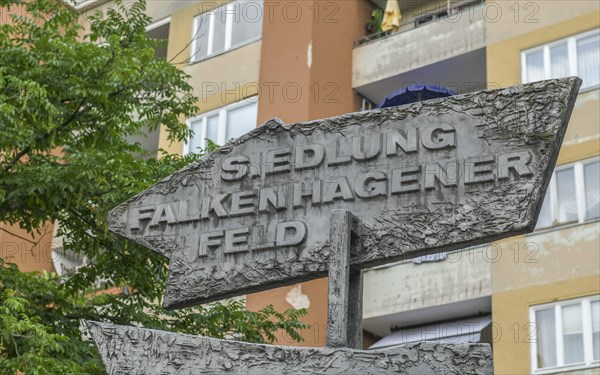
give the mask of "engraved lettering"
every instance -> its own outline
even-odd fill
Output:
[[[306,224],[300,221],[291,221],[293,222],[281,223],[277,224],[276,236],[276,246],[293,246],[298,245],[303,242],[306,238],[307,233],[307,229]]]
[[[244,252],[249,250],[248,241],[248,237],[250,234],[250,228],[247,227],[238,229],[228,230],[225,233],[225,246],[224,253],[231,253]]]
[[[350,201],[355,199],[347,179],[346,177],[341,177],[335,178],[325,182],[323,199],[323,203],[328,203],[338,199],[342,199],[346,201]]]
[[[454,147],[456,146],[456,133],[455,129],[452,125],[446,124],[439,125],[430,125],[424,128],[422,132],[422,143],[425,148],[432,150],[437,150]]]
[[[528,164],[529,164],[531,157],[530,153],[525,151],[526,152],[518,152],[500,155],[499,154],[498,161],[498,179],[509,179],[509,173],[512,169],[519,177],[528,176],[532,175],[533,173]]]
[[[406,136],[397,131],[391,131],[386,133],[386,155],[389,156],[399,155],[399,149],[401,149],[405,154],[417,152],[418,151],[417,128],[410,128],[406,130]]]
[[[264,189],[260,190],[259,208],[259,212],[269,212],[269,205],[277,210],[281,210],[286,208],[286,186],[279,186],[277,187],[271,187]]]
[[[141,222],[152,219],[155,209],[155,205],[145,205],[132,208],[129,218],[129,225],[131,230],[141,229]]]
[[[188,206],[188,202],[189,201],[185,200],[179,202],[177,213],[177,222],[180,223],[199,220],[199,216],[197,212],[195,217],[191,212],[190,214],[190,207]]]
[[[213,251],[221,245],[222,240],[224,231],[212,231],[214,232],[203,233],[200,237],[199,256],[208,256],[208,250]]]
[[[435,185],[436,180],[440,182],[444,187],[449,187],[457,185],[457,174],[458,170],[455,162],[450,162],[446,164],[446,168],[442,167],[439,163],[426,164],[424,169],[425,179],[424,185],[425,189],[435,189]]]
[[[358,161],[362,161],[369,160],[375,158],[380,154],[381,150],[381,141],[382,135],[378,133],[379,134],[373,134],[369,136],[363,136],[353,137],[352,142],[352,154],[354,159]],[[366,145],[365,144],[368,140],[369,145],[366,151],[365,150]]]
[[[297,183],[293,185],[293,208],[303,207],[302,198],[305,197],[311,197],[312,205],[320,204],[321,200],[321,180],[312,181],[311,188],[307,189],[304,187],[309,183]]]
[[[250,162],[249,169],[250,167],[249,175],[252,179],[253,178],[261,177],[261,173],[262,157],[262,153],[256,153],[250,155]]]
[[[364,199],[373,198],[380,196],[387,196],[387,176],[382,172],[370,172],[358,176],[356,180],[355,187],[355,191],[357,196]]]
[[[282,173],[289,172],[291,171],[290,164],[291,149],[290,147],[267,151],[266,156],[265,165],[266,171],[266,175]]]
[[[150,227],[155,227],[161,225],[159,224],[165,222],[173,225],[176,221],[175,216],[172,209],[171,205],[168,201],[167,203],[162,203],[158,204],[157,208],[154,212],[154,214],[150,223]]]
[[[421,190],[421,184],[419,178],[419,174],[421,171],[421,165],[405,165],[401,168],[393,169],[391,175],[391,183],[390,181],[391,189],[391,194],[398,194],[412,192]]]
[[[255,212],[255,205],[256,191],[244,191],[242,192],[236,192],[232,194],[231,199],[231,204],[230,215],[234,216],[247,214]]]
[[[465,173],[464,182],[466,184],[473,184],[485,182],[494,181],[495,179],[494,168],[495,158],[492,156],[486,156],[484,157],[474,158],[466,160],[464,164],[464,175]]]
[[[225,181],[231,182],[240,180],[244,178],[248,173],[250,168],[249,168],[248,164],[250,160],[247,156],[241,155],[229,157],[222,162],[221,167],[222,171],[221,178]]]
[[[299,146],[295,148],[295,170],[302,170],[316,167],[322,164],[324,160],[325,156],[325,149],[323,145],[317,144],[310,144],[306,145]]]
[[[204,198],[202,204],[201,219],[210,219],[209,214],[213,211],[218,217],[222,218],[227,217],[228,214],[226,210],[223,205],[223,201],[229,197],[229,192],[224,194],[217,194],[212,198]]]
[[[328,145],[327,150],[328,150],[327,157],[327,165],[330,166],[344,165],[351,162],[351,155],[340,155],[340,144],[338,140],[336,140]]]

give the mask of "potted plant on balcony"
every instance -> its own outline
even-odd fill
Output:
[[[383,35],[383,31],[381,27],[382,22],[384,13],[381,8],[377,8],[372,12],[370,21],[366,25],[366,30],[368,35],[369,35],[368,39],[377,39]]]

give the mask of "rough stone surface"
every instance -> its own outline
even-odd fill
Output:
[[[329,239],[331,251],[329,259],[328,286],[328,315],[326,343],[328,347],[340,347],[362,349],[363,336],[362,331],[362,299],[363,293],[362,270],[351,270],[350,259],[352,242],[357,242],[358,234],[352,231],[357,229],[359,222],[348,210],[333,210],[331,214]],[[353,233],[355,234],[354,241],[352,241]]]
[[[273,120],[172,175],[114,209],[110,215],[111,230],[171,259],[164,305],[168,308],[183,307],[321,277],[327,274],[330,254],[328,223],[332,209],[347,209],[361,220],[361,242],[351,254],[351,266],[361,269],[417,256],[483,243],[533,230],[581,82],[578,78],[565,78],[470,94],[290,125]],[[404,147],[397,147],[391,140],[403,143]],[[315,194],[301,195],[311,188]],[[294,192],[301,198],[294,202]]]
[[[432,374],[481,375],[493,373],[491,347],[487,344],[444,344],[429,342],[408,344],[377,350],[357,350],[338,348],[304,348],[254,344],[178,334],[155,330],[93,322],[88,322],[88,329],[98,347],[108,375],[126,374],[133,375],[162,374],[214,374],[218,373],[247,374],[376,374],[396,373],[411,375],[425,375]]]

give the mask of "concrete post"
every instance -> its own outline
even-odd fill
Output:
[[[358,349],[362,349],[362,294],[363,286],[361,270],[352,270],[350,266],[350,259],[353,227],[356,231],[358,220],[347,210],[333,210],[330,217],[330,244],[329,267],[328,314],[326,343],[328,347],[342,347]]]

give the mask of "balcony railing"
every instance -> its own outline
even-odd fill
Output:
[[[401,23],[399,29],[396,31],[390,31],[375,33],[364,37],[354,42],[354,48],[395,35],[416,29],[430,24],[434,22],[439,22],[443,21],[448,22],[456,22],[454,20],[458,17],[467,16],[473,13],[477,7],[482,7],[486,0],[468,0],[460,2],[453,3],[450,8],[441,8],[434,11],[428,12]]]

